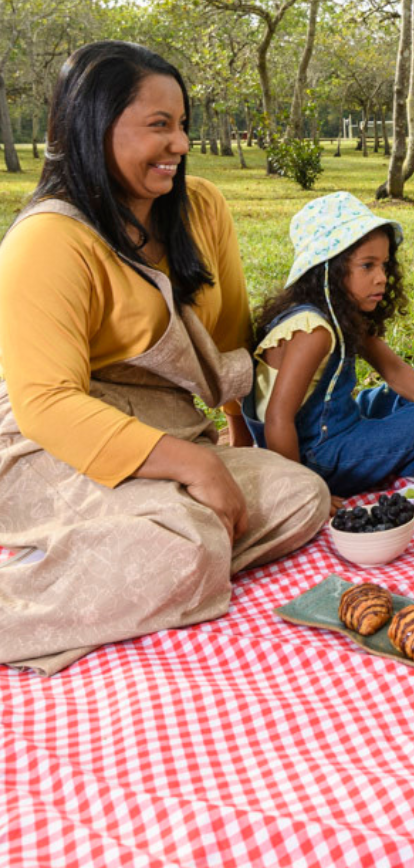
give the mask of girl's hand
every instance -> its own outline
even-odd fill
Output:
[[[331,501],[330,516],[332,517],[336,514],[337,510],[343,507],[343,500],[340,498],[336,496],[331,496]]]
[[[155,446],[146,460],[132,475],[137,478],[146,478],[175,480],[185,486],[189,495],[195,500],[213,510],[223,523],[228,533],[231,543],[246,532],[248,524],[246,504],[242,492],[230,473],[218,456],[207,448],[200,445],[178,439],[170,435],[164,435]]]

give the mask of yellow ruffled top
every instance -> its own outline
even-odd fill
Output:
[[[276,325],[263,339],[254,352],[254,356],[257,361],[255,389],[256,413],[259,420],[264,422],[267,407],[278,373],[277,369],[267,365],[262,356],[265,349],[277,347],[281,340],[289,341],[296,331],[303,331],[309,334],[318,327],[324,327],[331,335],[331,347],[330,351],[321,362],[310,383],[303,402],[304,403],[315,388],[319,381],[330,355],[335,347],[336,339],[335,333],[332,327],[322,316],[311,310],[303,310]]]

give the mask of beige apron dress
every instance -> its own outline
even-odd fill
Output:
[[[52,675],[100,645],[217,618],[227,612],[231,593],[231,575],[242,569],[274,560],[305,543],[317,532],[329,514],[329,492],[322,480],[304,467],[265,450],[216,446],[216,429],[194,404],[194,393],[212,408],[249,392],[253,369],[248,351],[241,349],[221,354],[191,307],[185,305],[180,316],[175,309],[169,278],[156,270],[140,268],[156,281],[170,311],[169,326],[157,343],[139,356],[94,372],[89,394],[158,429],[215,450],[238,483],[247,501],[250,528],[231,548],[227,532],[215,513],[189,496],[183,486],[173,481],[128,478],[113,490],[89,479],[21,435],[14,418],[5,383],[0,383],[0,544],[8,547],[33,546],[46,552],[43,560],[33,563],[15,563],[0,569],[0,662]],[[81,213],[57,200],[49,200],[22,214],[20,219],[42,211],[55,211],[85,222]]]

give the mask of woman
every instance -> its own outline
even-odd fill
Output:
[[[14,565],[1,570],[0,587],[7,604],[0,612],[0,660],[51,674],[98,645],[217,617],[227,611],[231,592],[230,573],[274,559],[307,541],[320,527],[330,511],[327,490],[315,474],[266,452],[216,446],[216,430],[192,401],[195,393],[210,406],[226,406],[234,446],[248,442],[237,399],[250,389],[253,368],[246,348],[249,322],[246,294],[233,226],[223,198],[210,182],[185,177],[189,107],[185,86],[177,70],[158,56],[138,45],[109,41],[88,45],[75,52],[62,69],[52,104],[44,169],[30,206],[19,216],[3,243],[0,255],[0,342],[5,380],[0,409],[0,495],[3,504],[0,543],[9,546],[32,545],[47,553],[40,563]]]

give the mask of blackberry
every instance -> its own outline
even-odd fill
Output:
[[[378,532],[394,528],[403,525],[412,519],[414,515],[414,505],[400,493],[396,492],[389,496],[384,494],[380,495],[377,504],[373,505],[370,512],[364,507],[358,506],[352,509],[340,508],[331,522],[333,527],[344,532],[353,533],[367,533]]]
[[[372,518],[376,521],[376,520],[381,521],[383,517],[383,512],[381,508],[377,505],[374,505],[371,510],[371,514]]]

